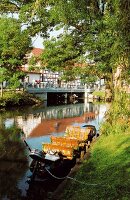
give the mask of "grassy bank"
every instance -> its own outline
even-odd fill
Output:
[[[62,198],[62,200],[87,200],[85,199],[92,200],[113,200],[117,199],[128,200],[130,199],[130,135],[119,134],[121,135],[115,135],[103,136],[95,143],[91,149],[91,155],[90,159],[85,161],[82,166],[80,170],[74,178],[78,181],[69,180],[68,186],[66,189]]]
[[[33,105],[41,103],[41,100],[35,97],[34,96],[22,91],[15,91],[11,90],[13,91],[4,92],[3,98],[2,96],[0,99],[0,108],[9,108],[13,106],[16,107],[18,106]]]
[[[92,145],[90,149],[90,157],[87,161],[86,159],[77,173],[73,180],[68,180],[66,188],[61,198],[63,200],[123,200],[130,200],[130,119],[129,100],[124,94],[119,97],[118,95],[114,102],[107,116],[106,122],[102,126],[100,130],[102,134]]]

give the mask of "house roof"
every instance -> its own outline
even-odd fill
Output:
[[[40,56],[43,51],[43,49],[39,48],[33,48],[31,52],[34,56]]]

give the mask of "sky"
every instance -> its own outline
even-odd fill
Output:
[[[40,48],[44,48],[43,44],[43,40],[40,36],[40,35],[37,36],[32,38],[32,43],[33,47]],[[63,33],[63,29],[60,30],[54,31],[53,30],[50,34],[50,38],[53,37],[55,37],[60,34]]]
[[[43,40],[40,36],[40,35],[37,36],[32,38],[32,46],[38,48],[44,48],[43,44]],[[53,37],[55,37],[60,34],[63,33],[63,29],[59,29],[61,30],[55,30],[50,33],[50,38]],[[8,14],[9,17],[13,17],[17,19],[18,19],[18,15],[19,14],[15,13],[12,15],[13,14]],[[26,25],[23,25],[22,28],[22,30],[26,29]]]
[[[39,36],[35,37],[33,37],[32,40],[32,45],[37,48],[43,48],[43,39]]]

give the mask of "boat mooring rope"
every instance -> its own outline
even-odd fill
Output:
[[[65,179],[69,176],[62,177],[58,177],[54,175],[46,168],[44,169],[54,178],[60,180]]]
[[[76,179],[69,176],[62,177],[58,177],[54,175],[46,168],[44,169],[54,178],[60,180],[66,179],[66,178],[74,181],[85,185],[92,186],[106,186],[108,185],[97,184],[93,184],[79,181]]]

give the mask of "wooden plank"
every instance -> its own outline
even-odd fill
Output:
[[[62,155],[63,155],[70,159],[71,158],[72,160],[73,156],[73,151],[75,150],[71,147],[66,147],[59,145],[48,143],[44,144],[43,142],[42,146],[42,150],[46,153],[50,151],[51,153],[51,151],[55,152],[62,153]]]

